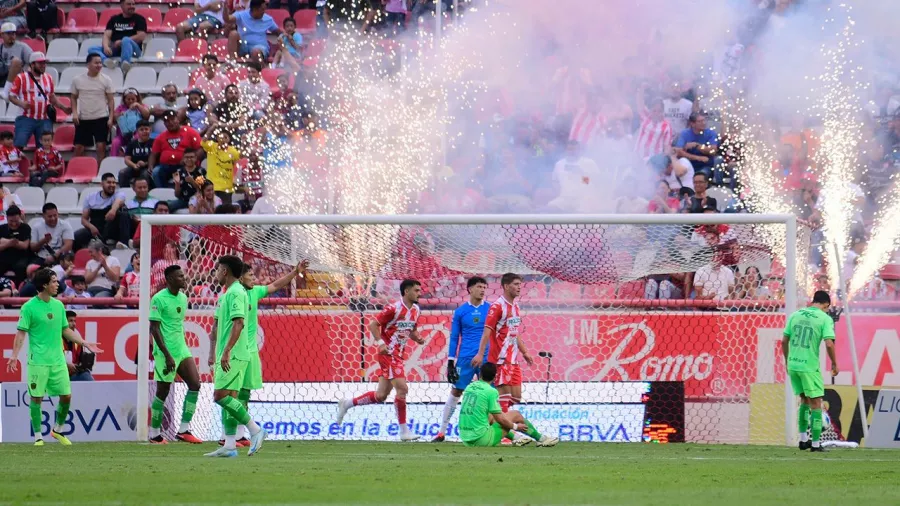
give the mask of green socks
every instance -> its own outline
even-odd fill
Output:
[[[164,410],[164,401],[154,396],[151,406],[151,416],[150,427],[156,429],[160,429],[162,422]]]
[[[536,429],[530,421],[526,420],[524,421],[528,428],[527,435],[532,438],[536,440],[540,440],[542,436]]]
[[[810,416],[810,409],[808,404],[801,404],[799,409],[798,422],[798,426],[799,434],[803,434],[807,432],[809,428]]]
[[[67,416],[69,412],[70,407],[70,403],[59,402],[57,406],[56,415],[56,426],[58,427],[63,425]]]
[[[228,429],[226,425],[226,435],[235,435],[236,425],[247,425],[251,419],[247,411],[243,406],[240,401],[230,396],[226,396],[216,402],[222,407],[223,412],[227,412],[236,423],[230,434],[227,431]]]
[[[223,406],[221,413],[222,421],[225,436],[235,436],[238,424],[234,418]],[[228,399],[232,399],[230,396]]]
[[[31,425],[33,433],[36,438],[42,438],[41,425],[41,403],[37,402],[32,399],[30,403],[30,413]]]
[[[811,410],[811,439],[813,443],[819,442],[822,431],[823,418],[822,415],[822,409],[816,410]]]
[[[195,412],[199,391],[192,391],[190,390],[186,393],[183,405],[183,410],[181,422],[186,424],[190,422]]]
[[[248,410],[249,401],[251,396],[251,391],[247,389],[242,389],[238,392],[238,396],[237,398],[240,402],[244,408]]]

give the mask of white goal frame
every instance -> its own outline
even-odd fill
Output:
[[[785,295],[784,308],[786,316],[797,309],[798,298],[797,243],[798,224],[796,216],[784,214],[625,214],[588,215],[568,214],[524,215],[520,214],[474,215],[372,215],[360,216],[338,215],[206,215],[176,214],[164,215],[149,214],[141,216],[140,261],[142,265],[139,288],[139,329],[137,355],[137,441],[148,440],[149,418],[140,414],[149,411],[149,363],[150,327],[149,316],[151,293],[151,243],[153,226],[192,225],[707,225],[730,224],[785,224]],[[792,446],[796,439],[796,432],[794,396],[789,383],[785,381],[785,445]]]

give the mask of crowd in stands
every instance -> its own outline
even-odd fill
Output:
[[[14,127],[0,130],[0,186],[3,214],[0,225],[0,296],[32,294],[29,279],[38,266],[51,266],[67,283],[70,296],[132,298],[138,293],[140,217],[149,213],[225,214],[247,212],[264,193],[259,176],[262,163],[288,163],[279,147],[286,142],[305,144],[314,152],[326,139],[323,119],[310,107],[308,73],[322,58],[332,12],[326,0],[195,0],[191,10],[140,8],[131,0],[98,14],[90,7],[65,7],[51,0],[0,1],[0,93]],[[702,79],[674,66],[661,73],[642,70],[635,75],[659,77],[622,79],[610,87],[598,87],[592,70],[562,63],[543,85],[556,91],[548,108],[532,111],[503,98],[503,90],[490,90],[500,97],[486,112],[496,128],[464,132],[480,150],[451,152],[438,194],[424,193],[417,202],[423,212],[461,212],[698,213],[747,212],[740,199],[745,183],[734,174],[741,152],[726,146],[724,127],[699,99]],[[732,241],[727,227],[697,228],[690,240],[719,251],[697,272],[659,275],[639,280],[628,293],[650,299],[762,300],[782,297],[775,266],[742,265],[722,247]],[[868,119],[869,137],[863,148],[869,171],[857,181],[859,218],[854,227],[854,258],[862,251],[874,204],[887,189],[900,157],[900,110],[893,94],[884,92],[879,110]],[[771,169],[804,218],[817,230],[822,225],[815,151],[818,145],[817,128],[803,118],[780,118],[780,136],[772,134],[771,146],[781,155]],[[360,30],[398,36],[410,23],[434,12],[436,0],[372,0]],[[60,206],[42,195],[39,217],[26,221],[20,192],[97,182],[98,190],[80,194],[77,224],[62,218]],[[181,261],[188,267],[202,263],[177,236],[154,241],[152,272],[156,279],[165,267]],[[743,30],[744,39],[714,53],[734,73],[766,23],[755,20],[757,30]],[[71,41],[93,32],[102,36],[77,42],[68,57],[79,70],[60,74],[47,63]],[[182,82],[163,82],[165,68],[178,69],[180,61],[198,65]],[[792,2],[778,1],[766,12],[773,16]],[[824,260],[813,253],[812,267],[823,269]],[[166,66],[158,75],[153,64]],[[442,0],[448,12],[454,2]],[[630,60],[634,69],[646,64]]]

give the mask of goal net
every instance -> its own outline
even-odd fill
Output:
[[[773,400],[754,395],[751,417],[751,385],[784,382],[780,343],[785,311],[806,298],[805,284],[794,266],[806,266],[809,232],[788,216],[728,215],[492,216],[297,217],[293,216],[149,216],[142,231],[141,316],[139,379],[139,409],[145,409],[154,394],[147,316],[150,297],[164,285],[163,270],[174,262],[182,265],[187,275],[190,302],[185,329],[204,383],[191,430],[203,440],[220,439],[220,409],[213,402],[208,337],[219,292],[214,273],[218,256],[237,255],[253,268],[258,284],[271,284],[305,258],[311,263],[306,274],[260,302],[258,342],[263,368],[264,388],[253,392],[248,411],[276,439],[394,439],[397,433],[392,396],[383,404],[351,410],[340,427],[333,424],[338,400],[373,390],[380,370],[367,326],[384,304],[398,300],[400,280],[411,277],[422,282],[421,315],[418,326],[425,345],[407,344],[408,425],[426,441],[438,433],[443,403],[447,399],[446,364],[453,311],[467,299],[466,279],[477,274],[489,281],[488,303],[502,294],[499,279],[505,271],[522,275],[524,283],[519,302],[523,315],[521,336],[536,362],[523,366],[523,400],[518,409],[541,429],[569,441],[639,441],[669,434],[669,440],[716,443],[770,442],[774,436],[784,442],[787,404],[782,390]],[[184,385],[178,383],[167,400],[163,434],[172,438],[180,420]],[[684,392],[662,401],[649,393],[665,390],[673,384]],[[457,436],[455,413],[447,437]],[[139,438],[146,434],[146,420],[140,420]]]

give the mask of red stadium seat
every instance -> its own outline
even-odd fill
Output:
[[[616,296],[617,299],[644,299],[645,280],[636,280],[623,283],[619,286]]]
[[[523,285],[521,293],[522,298],[530,301],[547,299],[547,286],[541,282],[528,282]]]
[[[92,8],[79,7],[70,10],[65,23],[61,29],[62,33],[70,33],[74,34],[83,33],[90,33],[96,29],[98,21],[97,16],[97,11]],[[103,13],[112,12],[111,8]]]
[[[202,56],[208,52],[208,44],[205,40],[189,38],[181,41],[178,45],[175,57],[173,58],[172,62],[191,63],[201,61]]]
[[[159,31],[169,33],[175,33],[175,27],[193,16],[193,10],[186,8],[171,8],[166,12],[162,26]]]
[[[163,25],[163,16],[160,10],[155,8],[140,8],[136,9],[136,13],[142,15],[146,20],[148,33],[153,33],[155,32],[166,31],[161,29]]]
[[[65,182],[80,183],[90,183],[98,174],[98,164],[96,158],[92,157],[80,156],[82,157],[74,157],[70,160],[62,177],[57,179]]]
[[[57,23],[58,27],[64,27],[66,22],[65,11],[61,8],[57,10]],[[60,33],[60,28],[54,28],[47,31],[47,33],[57,34]]]
[[[550,299],[580,299],[581,297],[582,286],[577,284],[565,282],[554,282],[550,287]]]
[[[53,143],[53,147],[58,150],[67,152],[73,150],[75,126],[71,124],[66,124],[58,126],[54,134]],[[61,99],[64,97],[58,97]]]
[[[32,51],[41,52],[46,53],[46,43],[43,39],[37,38],[34,39],[30,38],[22,38],[21,41],[32,49]]]
[[[474,272],[488,272],[486,273],[496,272],[495,266],[496,262],[496,257],[495,252],[478,250],[473,250],[466,254],[465,264],[473,266]]]
[[[229,58],[227,45],[228,40],[224,38],[215,40],[211,46],[209,46],[209,52],[217,56],[220,62]]]
[[[23,175],[19,176],[6,176],[0,177],[0,182],[5,183],[24,183],[28,181],[30,172],[31,160],[27,157],[23,156],[19,164],[19,172]]]
[[[601,285],[590,285],[586,286],[584,296],[587,300],[592,301],[615,298],[616,286],[609,284],[603,284]]]
[[[316,9],[302,9],[295,12],[293,18],[295,21],[297,30],[302,34],[314,33],[316,29]]]
[[[106,26],[111,18],[121,13],[120,9],[112,8],[102,11],[93,31],[101,33],[105,31]]]
[[[60,109],[57,109],[57,121],[60,123],[65,123],[71,120],[71,116]],[[68,97],[58,96],[59,101],[67,107],[71,105],[71,99]]]
[[[278,27],[282,28],[284,20],[291,16],[288,11],[284,9],[269,9],[265,12],[272,17]]]
[[[326,47],[327,41],[323,39],[316,39],[311,42],[303,53],[304,56],[309,57],[318,57],[325,51]]]
[[[880,276],[882,280],[900,280],[900,264],[889,264],[884,266],[880,272]]]
[[[277,88],[277,77],[285,73],[286,72],[282,69],[263,68],[261,74],[262,79],[269,85],[270,89],[274,92]]]
[[[83,248],[75,252],[74,259],[74,269],[79,270],[84,270],[88,261],[91,259],[90,250],[86,248]]]

